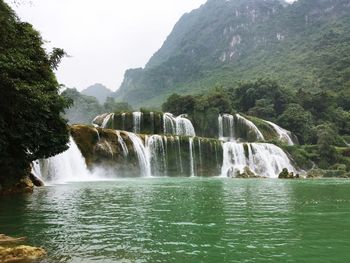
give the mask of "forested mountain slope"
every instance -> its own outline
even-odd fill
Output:
[[[350,86],[350,0],[299,0],[293,4],[288,4],[283,1],[273,0],[208,0],[206,4],[182,17],[176,25],[161,48],[152,57],[144,69],[131,69],[126,71],[124,80],[120,88],[115,94],[116,100],[125,101],[135,106],[159,106],[171,93],[195,94],[216,86],[234,86],[237,81],[269,77],[290,88],[296,90],[300,88],[310,91],[332,90],[336,91]]]

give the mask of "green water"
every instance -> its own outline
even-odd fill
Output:
[[[52,186],[36,190],[33,195],[0,199],[0,233],[17,236],[27,236],[30,244],[46,248],[49,256],[44,262],[291,262],[350,262],[350,180],[302,180],[298,181],[179,178],[164,178],[162,179],[128,179],[109,182],[78,183]]]

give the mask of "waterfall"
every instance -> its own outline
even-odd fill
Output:
[[[223,163],[221,173],[222,176],[225,177],[229,176],[230,177],[235,177],[235,175],[237,171],[242,172],[244,168],[244,167],[248,165],[247,160],[245,156],[244,149],[244,147],[242,143],[230,142],[228,142],[223,144]]]
[[[165,147],[162,136],[158,135],[152,135],[147,139],[146,146],[147,153],[149,163],[151,168],[152,176],[157,176],[166,175],[167,167],[166,156],[166,152]]]
[[[223,140],[224,136],[223,138],[223,119],[222,115],[219,115],[218,118],[218,123],[219,137],[218,135],[219,140]]]
[[[44,181],[42,174],[40,165],[40,161],[38,159],[37,161],[33,161],[32,164],[32,168],[31,173],[36,177],[42,181]]]
[[[116,131],[117,136],[119,145],[121,146],[123,152],[123,156],[126,157],[128,156],[129,152],[127,146],[124,141],[120,133],[120,131]]]
[[[194,163],[193,142],[193,137],[190,137],[189,140],[189,145],[190,161],[189,159],[190,163],[190,167],[191,177],[194,177],[195,175],[194,167],[195,163]]]
[[[234,140],[236,139],[234,135],[234,116],[230,114],[221,114],[223,115],[219,115],[218,119],[219,135],[219,139],[227,141]]]
[[[164,113],[163,116],[163,130],[165,134],[175,134],[176,130],[176,126],[174,118],[172,114],[170,113]]]
[[[101,128],[106,128],[110,120],[112,119],[113,122],[114,114],[115,113],[111,113],[109,114],[104,118],[102,123]]]
[[[269,121],[263,120],[267,123],[271,126],[272,126],[274,130],[275,130],[279,137],[279,140],[288,144],[289,145],[294,145],[294,143],[291,136],[291,132],[287,130],[286,130],[274,123]]]
[[[199,161],[200,167],[203,167],[202,156],[201,142],[201,138],[198,138],[198,147],[199,157]],[[200,169],[201,174],[202,176],[202,169]]]
[[[257,136],[257,139],[260,140],[265,140],[263,135],[253,122],[250,121],[242,116],[238,114],[236,114],[237,120],[240,121],[250,128]]]
[[[133,112],[133,121],[134,133],[140,133],[141,127],[142,112]]]
[[[176,135],[189,136],[196,136],[194,127],[189,119],[187,119],[187,115],[183,114],[175,118],[176,128]]]
[[[69,149],[64,152],[57,155],[48,159],[42,161],[45,167],[41,168],[39,163],[34,162],[33,169],[35,171],[35,175],[43,179],[44,182],[61,183],[76,181],[86,181],[99,179],[97,177],[93,176],[87,168],[85,160],[80,151],[74,140],[70,137]]]
[[[142,141],[140,137],[139,138],[136,134],[129,132],[127,132],[129,138],[132,142],[133,144],[133,148],[137,156],[142,176],[146,177],[150,177],[151,175],[150,159],[148,155],[148,152]]]
[[[289,159],[282,149],[272,144],[260,143],[249,143],[245,144],[233,142],[227,142],[223,144],[224,154],[221,176],[226,177],[228,176],[235,177],[237,172],[243,173],[245,167],[249,167],[251,171],[255,173],[256,175],[271,178],[277,178],[283,168],[287,168],[291,172],[296,172]]]
[[[153,175],[158,176],[205,176],[218,175],[235,177],[239,174],[252,172],[258,176],[276,178],[283,168],[287,168],[290,172],[296,172],[284,151],[275,145],[263,143],[242,143],[242,141],[254,142],[255,140],[264,141],[264,135],[254,123],[240,114],[221,114],[218,118],[218,136],[221,141],[199,138],[195,138],[195,130],[191,122],[186,115],[175,116],[170,113],[148,113],[134,112],[132,113],[122,113],[114,116],[113,113],[101,115],[95,122],[103,127],[117,126],[135,132],[127,132],[115,131],[115,138],[101,133],[102,140],[97,147],[103,147],[112,155],[105,157],[121,163],[106,162],[116,173],[135,174],[140,168],[140,176],[149,177]],[[292,134],[286,130],[273,123],[267,121],[263,131],[269,132],[288,144],[293,145]],[[115,148],[122,158],[113,155]],[[151,134],[144,137],[135,133],[144,133]],[[168,136],[151,133],[163,133]],[[136,166],[134,170],[132,166]],[[49,170],[53,170],[52,166]]]
[[[195,136],[195,130],[191,122],[187,117],[188,116],[184,114],[174,118],[173,114],[169,113],[164,113],[163,116],[163,129],[165,134],[172,134],[182,136]]]
[[[251,143],[251,149],[253,154],[250,158],[250,165],[252,169],[256,174],[264,176],[273,178],[277,178],[279,174],[283,168],[287,168],[289,172],[296,172],[295,168],[294,168],[285,152],[280,148],[275,145],[271,144],[261,143]]]
[[[183,166],[182,161],[181,148],[180,139],[177,135],[176,138],[178,150],[178,162],[180,167],[180,171],[182,175],[183,173]]]

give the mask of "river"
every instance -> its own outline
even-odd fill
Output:
[[[48,186],[36,189],[33,195],[3,198],[0,204],[0,232],[12,236],[28,236],[28,244],[45,247],[49,255],[43,262],[174,262],[306,262],[345,262],[349,260],[350,235],[350,180],[282,180],[270,179],[188,178],[138,178],[99,182],[72,183]]]

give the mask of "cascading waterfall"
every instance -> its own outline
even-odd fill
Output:
[[[121,147],[123,152],[123,156],[126,157],[128,156],[129,152],[127,146],[124,141],[120,133],[120,131],[116,131],[117,136],[118,140],[118,144],[119,143]]]
[[[32,168],[31,173],[36,177],[43,181],[45,180],[43,179],[40,165],[40,161],[38,159],[37,161],[33,161],[32,164]]]
[[[104,118],[102,123],[101,128],[106,128],[108,124],[111,119],[113,120],[114,116],[114,113],[111,113],[109,114]]]
[[[244,150],[243,144],[234,142],[228,142],[223,144],[223,162],[221,174],[224,177],[234,177],[237,171],[242,172],[244,168],[244,167],[248,165]]]
[[[189,145],[190,161],[189,159],[190,163],[190,167],[191,177],[194,177],[195,176],[194,163],[195,159],[194,161],[193,143],[193,139],[191,136],[189,139]]]
[[[237,120],[240,121],[250,128],[257,136],[257,139],[260,140],[264,141],[265,140],[263,135],[253,122],[250,121],[242,116],[238,114],[236,114]]]
[[[174,134],[176,129],[176,127],[173,115],[170,113],[164,113],[163,116],[163,130],[165,134]]]
[[[273,178],[278,176],[284,167],[291,171],[295,171],[284,151],[273,144],[255,143],[245,143],[243,142],[265,141],[264,135],[254,123],[240,114],[223,114],[218,117],[218,130],[219,140],[215,141],[209,138],[195,137],[195,130],[191,122],[186,115],[180,115],[176,117],[171,113],[135,112],[116,114],[104,114],[95,119],[96,125],[103,127],[116,127],[129,130],[122,133],[117,130],[115,138],[105,135],[101,132],[101,140],[97,146],[111,158],[117,162],[113,168],[117,172],[133,175],[140,169],[141,176],[149,177],[153,175],[158,176],[174,176],[178,175],[187,176],[207,176],[220,174],[224,176],[237,176],[238,172],[242,174],[248,174],[249,170],[258,176]],[[271,135],[278,135],[280,140],[293,145],[292,134],[273,123],[266,121],[267,125],[260,125],[269,140]],[[139,163],[134,171],[132,166],[135,162]],[[115,153],[119,153],[125,158],[118,158]],[[151,135],[153,133],[163,133],[168,135]],[[139,135],[135,133],[144,133],[149,135]],[[107,165],[114,165],[107,162]]]
[[[134,133],[140,133],[141,126],[142,112],[133,112],[133,121]]]
[[[176,135],[185,136],[196,136],[194,127],[189,119],[187,119],[187,115],[181,115],[175,118],[176,128]]]
[[[137,156],[139,163],[141,171],[142,176],[147,177],[151,177],[151,172],[150,159],[148,155],[148,152],[142,141],[140,137],[139,138],[136,134],[129,132],[127,132],[128,136],[131,141],[133,145],[133,148]]]
[[[259,143],[247,143],[247,144],[232,142],[227,142],[223,144],[224,154],[224,159],[222,169],[221,176],[226,177],[228,176],[235,177],[237,173],[242,173],[245,167],[249,167],[251,171],[255,173],[256,175],[271,178],[277,178],[283,168],[287,168],[291,172],[296,172],[288,157],[283,150],[273,144]]]
[[[98,177],[93,175],[87,168],[85,160],[80,151],[74,140],[70,137],[69,148],[67,151],[45,160],[42,160],[44,168],[40,167],[39,161],[34,162],[33,169],[35,171],[35,175],[42,179],[45,182],[59,183],[63,183],[77,181],[84,181],[95,180],[99,179]]]
[[[219,136],[219,140],[223,140],[224,136],[223,138],[223,117],[224,116],[220,115],[218,117],[218,126]]]
[[[219,115],[218,119],[219,135],[219,139],[222,140],[228,141],[233,140],[235,140],[234,133],[234,116],[229,114],[221,114],[223,115]]]
[[[251,131],[255,133],[258,140],[265,140],[263,135],[259,129],[257,128],[255,124],[242,116],[238,114],[234,116],[230,114],[221,114],[223,115],[219,115],[218,120],[219,140],[230,141],[235,141],[239,139],[235,133],[235,125],[236,127],[235,120],[237,123],[241,123]]]
[[[279,174],[283,169],[283,168],[287,168],[289,172],[292,172],[296,173],[296,171],[285,152],[280,148],[273,144],[257,143],[250,144],[253,155],[250,159],[250,165],[252,169],[256,174],[261,175],[272,178],[277,178]]]
[[[178,136],[175,137],[176,139],[178,150],[178,162],[180,166],[180,171],[182,175],[183,173],[183,167],[182,160],[181,149],[180,140]]]
[[[272,126],[274,130],[275,130],[279,137],[279,141],[280,140],[288,144],[289,145],[294,145],[294,143],[291,136],[291,132],[287,130],[286,130],[274,123],[269,121],[263,120],[267,123],[271,126]]]
[[[148,153],[148,156],[152,174],[153,175],[157,176],[166,175],[167,168],[166,157],[166,141],[163,141],[163,137],[159,135],[152,135],[147,139],[146,146],[147,144],[146,149]]]
[[[164,113],[163,116],[163,129],[165,134],[172,134],[182,136],[196,136],[194,127],[193,126],[191,122],[187,117],[185,114],[175,117],[170,113]]]
[[[218,121],[219,127],[219,139],[226,142],[223,145],[223,163],[221,171],[221,176],[225,177],[229,176],[234,177],[239,173],[243,173],[245,168],[248,167],[255,175],[271,178],[276,178],[282,170],[283,168],[287,168],[290,172],[296,172],[288,157],[283,150],[273,144],[261,143],[239,143],[240,138],[237,137],[235,133],[236,121],[239,126],[247,127],[248,130],[256,135],[257,140],[264,140],[264,136],[254,123],[238,114],[234,116],[227,114],[219,115]],[[279,140],[286,142],[291,145],[293,144],[291,133],[275,124],[271,122],[266,121],[276,132],[279,136]]]
[[[200,167],[204,166],[203,165],[202,158],[202,151],[201,144],[201,140],[202,139],[198,138],[198,146],[199,160]],[[202,171],[203,170],[199,171],[202,172]]]

